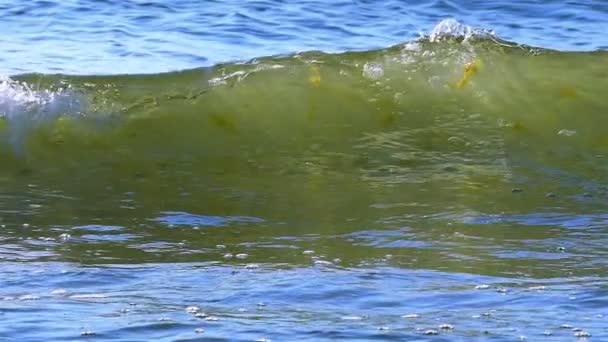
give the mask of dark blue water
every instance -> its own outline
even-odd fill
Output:
[[[595,50],[608,48],[608,1],[471,1],[467,0],[383,1],[272,1],[268,0],[252,1],[225,0],[221,1],[92,1],[1,1],[0,6],[0,73],[8,74],[32,72],[84,74],[152,73],[194,68],[217,63],[306,50],[341,51],[380,48],[410,40],[430,31],[437,23],[446,18],[454,18],[466,25],[494,31],[501,38],[523,44],[562,50]]]

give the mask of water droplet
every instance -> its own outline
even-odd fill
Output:
[[[66,233],[62,233],[64,234],[59,235],[59,238],[64,241],[66,241],[70,239],[71,237],[71,235]]]

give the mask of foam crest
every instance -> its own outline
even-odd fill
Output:
[[[82,108],[82,100],[72,93],[69,85],[62,89],[57,90],[41,89],[34,89],[25,82],[19,82],[5,76],[0,76],[0,116],[4,117],[10,120],[26,115],[33,116],[37,118],[49,117],[52,118],[62,114],[78,114]]]
[[[0,133],[0,137],[7,139],[18,153],[21,150],[27,131],[33,127],[40,124],[57,118],[64,115],[73,117],[82,115],[84,104],[83,99],[72,92],[69,85],[59,90],[41,89],[34,89],[27,83],[17,81],[5,76],[0,75],[0,118],[3,122],[0,128],[4,128]]]
[[[491,30],[476,28],[463,24],[452,18],[447,18],[438,23],[431,31],[428,37],[431,42],[437,42],[452,39],[459,39],[468,40],[472,38],[487,38],[495,36],[495,32]]]

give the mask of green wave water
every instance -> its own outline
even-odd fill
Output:
[[[606,115],[605,91],[608,87],[608,54],[604,52],[562,52],[536,49],[500,41],[493,38],[432,37],[386,49],[359,53],[329,54],[311,52],[294,55],[262,58],[247,62],[157,75],[94,76],[24,75],[2,81],[0,135],[4,142],[0,147],[4,162],[29,164],[33,167],[65,163],[96,163],[106,159],[136,162],[183,159],[211,161],[228,159],[239,161],[321,155],[344,167],[370,169],[374,163],[408,171],[404,177],[414,180],[449,166],[477,167],[479,172],[507,175],[510,164],[523,155],[543,165],[575,170],[604,169],[601,155],[608,145],[605,133]]]

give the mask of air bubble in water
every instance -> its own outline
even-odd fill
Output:
[[[376,63],[366,63],[363,68],[363,76],[369,79],[376,80],[384,76],[384,70],[382,66],[380,64]]]

